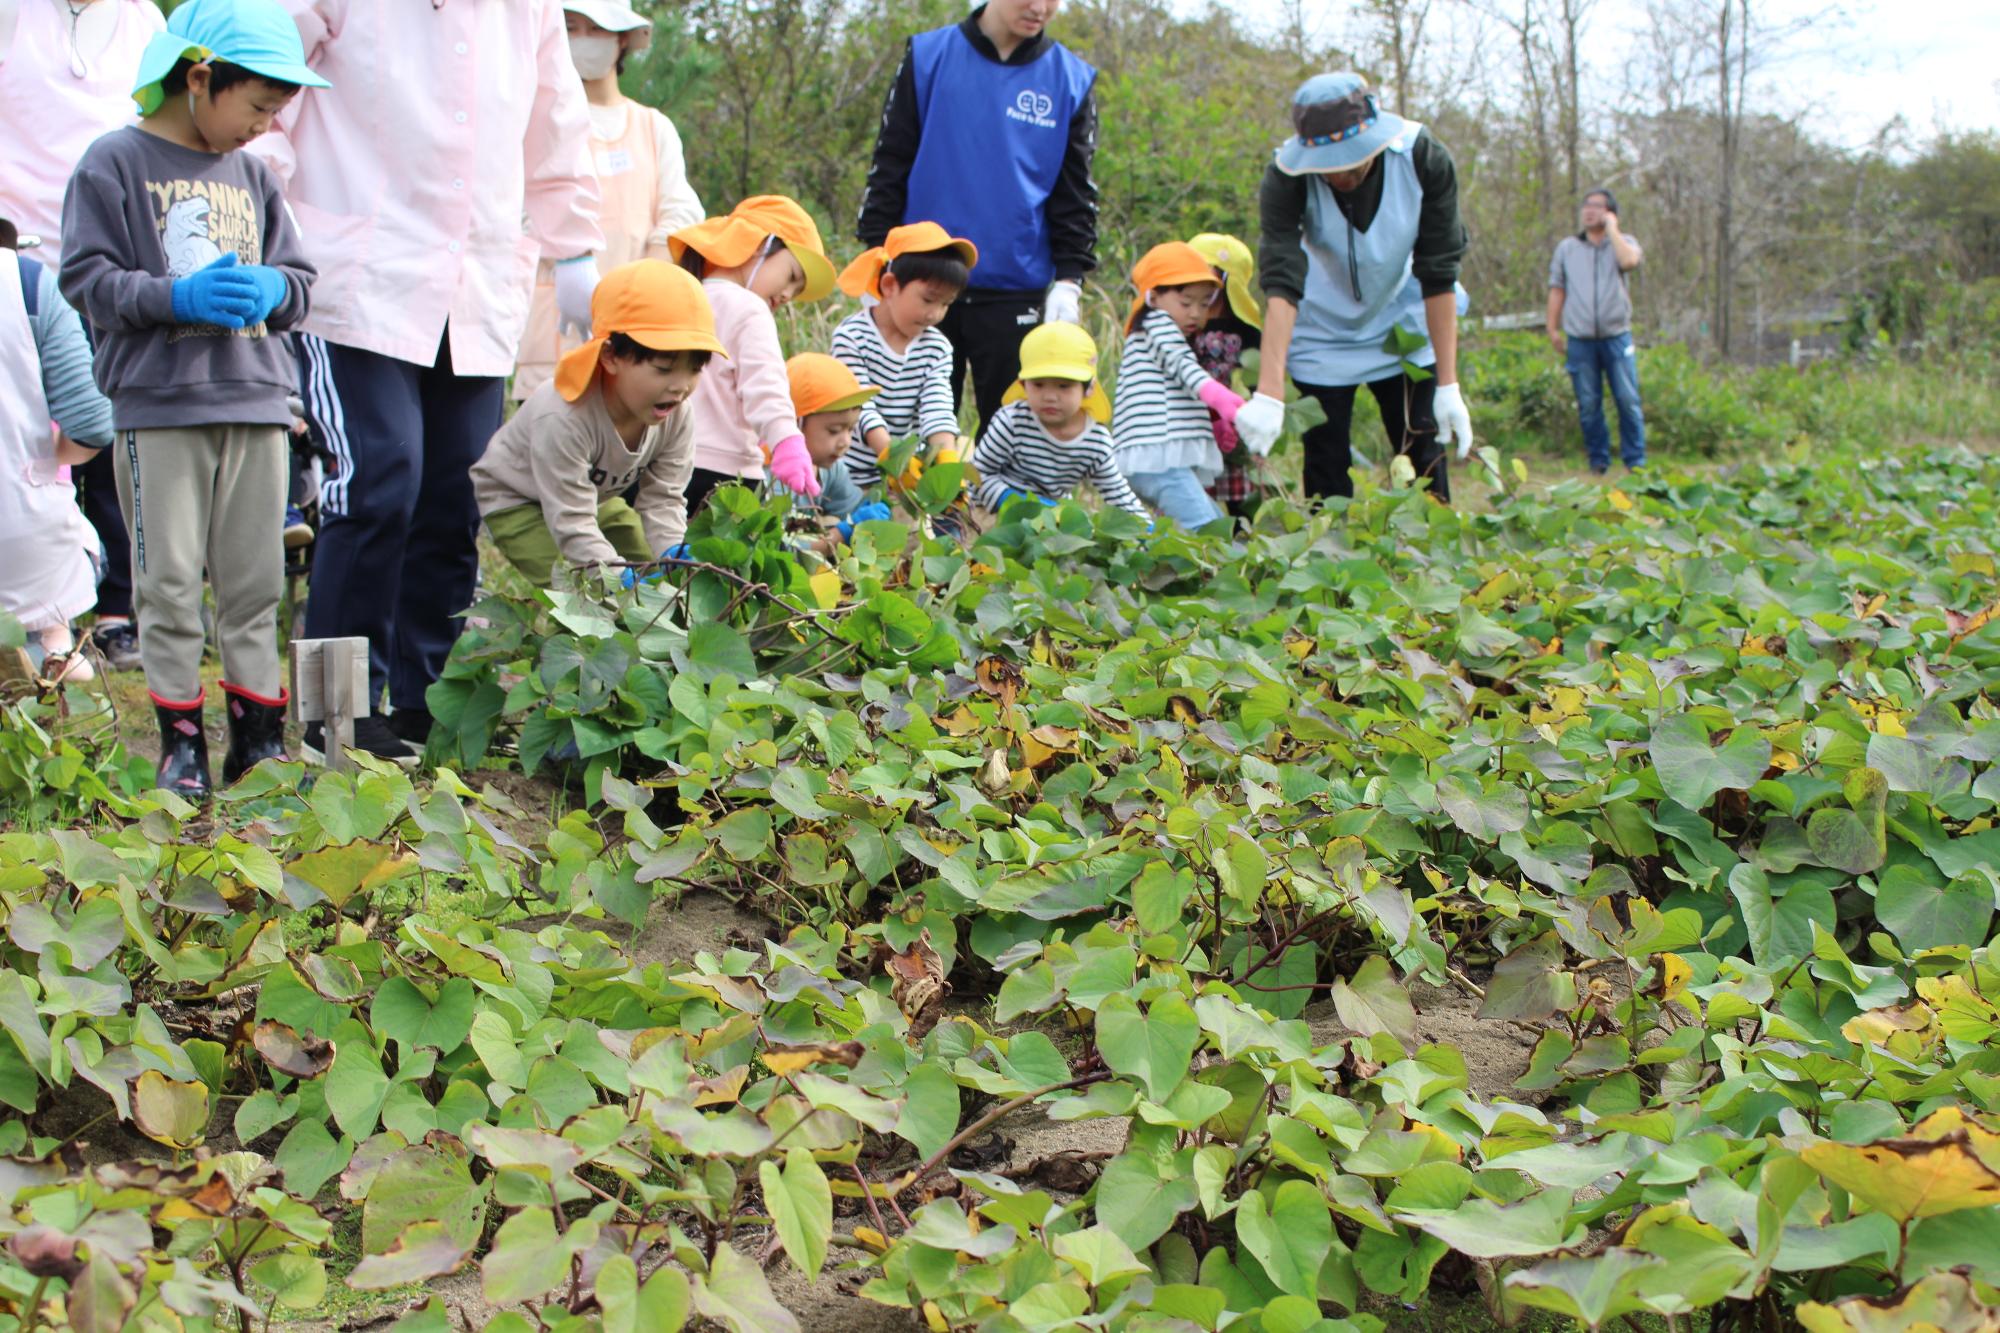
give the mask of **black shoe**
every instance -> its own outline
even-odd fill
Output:
[[[92,643],[103,656],[111,669],[121,671],[137,670],[142,666],[137,630],[133,621],[127,619],[98,624],[91,632]]]
[[[396,734],[386,717],[374,713],[355,721],[353,748],[404,767],[415,767],[421,757]],[[301,747],[308,762],[325,763],[323,726],[317,722],[306,726]]]
[[[258,763],[268,759],[288,760],[284,747],[283,731],[289,695],[282,691],[276,700],[265,699],[224,681],[230,743],[222,768],[222,780],[225,785],[233,784]]]
[[[1607,475],[1611,469],[1608,463],[1601,464],[1593,463],[1588,466],[1590,471],[1593,475],[1602,476]]]
[[[388,715],[389,726],[400,739],[420,753],[427,745],[434,723],[432,716],[426,707],[412,708],[397,708]]]
[[[151,694],[161,735],[161,751],[158,766],[158,785],[189,801],[202,802],[209,797],[211,790],[203,716],[204,692],[188,703],[173,703]]]

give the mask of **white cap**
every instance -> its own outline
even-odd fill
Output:
[[[631,34],[626,45],[632,49],[644,48],[650,44],[652,33],[652,22],[619,0],[562,0],[565,11],[577,13],[604,29],[621,34]]]

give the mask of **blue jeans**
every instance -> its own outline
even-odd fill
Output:
[[[1135,493],[1150,506],[1182,527],[1191,530],[1199,528],[1221,516],[1202,483],[1190,468],[1178,468],[1165,471],[1129,474],[1127,479]]]
[[[1645,463],[1645,432],[1636,365],[1636,356],[1630,333],[1599,339],[1570,337],[1567,344],[1566,367],[1574,387],[1589,463],[1594,470],[1603,471],[1610,466],[1610,434],[1604,411],[1603,381],[1608,378],[1618,417],[1621,459],[1628,468],[1637,468]]]

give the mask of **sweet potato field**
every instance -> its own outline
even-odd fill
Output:
[[[813,1330],[862,1302],[880,1329],[1295,1333],[1414,1328],[1446,1292],[1491,1326],[1958,1331],[2000,1329],[2000,826],[1998,464],[1962,450],[1770,457],[1723,476],[1518,490],[1471,514],[1390,489],[1312,517],[1274,503],[1238,538],[1153,534],[1123,513],[1017,506],[970,544],[925,533],[958,479],[935,467],[898,521],[863,524],[837,566],[809,571],[787,547],[782,505],[725,489],[695,525],[695,566],[658,583],[486,599],[431,700],[441,724],[423,774],[265,766],[202,812],[152,792],[87,693],[9,699],[0,739],[0,1103],[0,1330],[331,1328],[334,1297],[386,1291],[379,1328],[458,1328],[468,1291],[490,1330]],[[758,923],[649,958],[635,941],[702,903]],[[1518,1056],[1500,1079],[1467,1056],[1495,1041]],[[1023,1151],[1054,1127],[1093,1147]]]

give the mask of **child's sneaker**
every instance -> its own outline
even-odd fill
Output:
[[[142,665],[137,631],[134,622],[128,619],[120,619],[106,622],[101,620],[91,631],[91,642],[113,671],[139,670]]]
[[[284,514],[283,544],[286,549],[297,549],[310,544],[315,539],[315,532],[312,526],[307,522],[301,508],[288,504]]]

